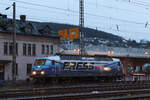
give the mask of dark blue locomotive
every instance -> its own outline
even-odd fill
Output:
[[[36,59],[32,68],[32,70],[31,77],[35,79],[42,79],[53,78],[57,79],[57,78],[61,79],[66,78],[87,78],[93,78],[101,80],[102,79],[117,79],[122,78],[123,74],[123,69],[120,60],[112,58],[104,57],[100,56],[96,57],[90,57],[72,56],[53,56],[49,57],[40,57]]]

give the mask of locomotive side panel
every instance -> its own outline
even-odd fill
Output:
[[[59,60],[57,56],[57,59],[51,59],[47,57],[42,57],[37,59],[36,60],[34,66],[32,68],[32,73],[31,77],[41,77],[45,78],[58,77],[81,77],[79,78],[86,77],[118,77],[122,75],[122,65],[120,61],[90,61],[72,60]],[[53,58],[55,58],[54,56]]]

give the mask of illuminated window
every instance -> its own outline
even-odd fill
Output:
[[[52,65],[55,65],[55,61],[53,59],[52,61]]]
[[[46,61],[45,59],[39,59],[41,60],[36,60],[34,64],[35,65],[37,66],[44,65]]]

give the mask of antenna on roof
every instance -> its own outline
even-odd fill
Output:
[[[70,7],[69,4],[70,6],[70,2],[69,1],[71,0],[69,0],[67,1],[68,9],[68,14],[67,14],[69,17],[70,9],[69,7]]]
[[[148,22],[145,23],[145,28],[147,28],[148,24]]]
[[[119,31],[119,27],[120,26],[116,25],[117,31]]]

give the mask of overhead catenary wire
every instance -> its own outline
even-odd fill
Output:
[[[111,29],[109,28],[98,26],[96,27],[101,29],[103,29],[101,28],[106,29],[116,31],[117,31],[119,30],[112,28]],[[28,19],[37,20],[41,20],[41,18],[35,18],[35,16],[33,16]],[[120,32],[126,32],[130,33],[132,31],[120,30],[119,31]],[[42,20],[42,22],[45,22],[47,20]],[[133,32],[135,33],[139,33],[142,34],[140,32]],[[7,14],[10,16],[12,16],[12,14]],[[17,17],[19,17],[18,15]],[[68,24],[67,22],[66,24]],[[91,27],[93,27],[92,25]],[[61,19],[60,18],[60,20],[61,20]],[[114,25],[115,25],[115,24],[114,23]]]
[[[111,17],[111,20],[122,21],[120,22],[128,23],[139,24],[143,24],[144,27],[145,23],[146,22],[141,22],[133,21],[122,19]],[[98,15],[93,14],[89,13],[85,13],[86,15],[96,17],[102,17],[108,19],[110,19],[110,17]],[[68,11],[68,9],[57,8],[58,11]],[[73,12],[73,14],[76,13],[78,14],[79,12],[78,11],[70,10],[69,11],[69,12]],[[31,3],[27,3],[29,4],[37,6],[41,6],[42,5]],[[54,7],[44,6],[43,4],[43,7],[49,7],[49,9],[56,9],[56,7],[52,8]],[[66,20],[64,19],[57,19],[60,20]],[[26,3],[24,2],[20,1],[23,3]],[[62,13],[65,14],[67,13]],[[15,0],[17,1],[19,0]],[[28,8],[27,6],[26,8]],[[95,18],[94,20],[96,20]],[[22,8],[23,8],[23,7],[22,6]],[[31,9],[32,9],[32,8],[31,7]],[[36,10],[36,9],[35,8],[35,10]],[[61,9],[63,10],[60,10]],[[147,25],[148,25],[148,24],[147,23]]]
[[[128,22],[128,23],[133,23],[133,24],[143,24],[144,27],[145,23],[137,23],[137,22],[133,22],[133,21],[132,22],[127,20],[119,20],[119,21],[125,22],[126,23]],[[66,20],[66,19],[58,19],[58,18],[53,18],[54,19],[63,21]],[[104,16],[97,16],[97,17],[104,17],[104,18],[109,18]],[[111,18],[111,20],[117,20],[118,21],[118,19]],[[90,14],[90,16],[95,16],[96,17],[96,15]],[[42,16],[41,19],[43,19]],[[41,20],[38,20],[38,21],[41,21]],[[27,8],[27,7],[24,7]],[[110,17],[109,17],[110,20]],[[93,19],[96,20],[96,19]],[[147,26],[148,26],[148,23]],[[32,8],[31,9],[32,9]],[[35,9],[36,10],[36,9]],[[65,14],[65,13],[64,14]],[[78,15],[77,15],[78,16]],[[52,18],[52,17],[51,17]],[[31,18],[30,18],[31,19]],[[33,18],[32,18],[33,19]],[[37,18],[36,18],[37,19]],[[68,19],[67,19],[68,20]],[[146,27],[145,27],[146,28]]]
[[[150,4],[150,2],[141,1],[139,0],[135,0],[135,1],[143,3]]]
[[[43,9],[33,8],[30,7],[20,6],[17,5],[16,7],[18,8],[31,9],[29,10],[39,11],[37,12],[42,11],[50,11],[50,9],[45,9],[47,10]],[[51,12],[56,13],[62,14],[66,14],[66,12],[59,12],[61,11],[58,12],[51,10]],[[0,3],[0,5],[5,5],[10,6],[8,4],[4,3]]]
[[[122,0],[124,1],[132,4],[138,5],[142,7],[150,8],[150,4],[149,3],[137,0],[135,1],[131,0],[130,3],[129,0]]]
[[[40,18],[35,18],[35,16],[31,16],[27,19],[36,20],[37,21],[38,20],[40,22],[49,22],[46,20],[42,20],[45,18],[38,17]],[[12,17],[12,14],[8,14],[7,13],[8,17]],[[66,22],[65,23],[63,22],[63,24],[70,24]],[[62,22],[62,20],[65,21],[62,19],[58,19],[56,20],[61,20]],[[21,16],[18,16],[20,15],[16,16],[18,18]],[[56,21],[53,22],[53,21],[50,22],[56,23]],[[34,21],[33,20],[33,22],[34,22]],[[60,24],[60,21],[59,22]],[[72,25],[73,25],[73,24],[72,23]]]
[[[121,8],[119,8],[115,7],[102,4],[97,4],[96,6],[101,7],[105,7],[106,8],[118,10],[122,11],[135,13],[138,14],[145,14],[145,15],[149,13],[145,13],[137,11],[127,9]],[[94,3],[90,2],[86,2],[87,5],[95,6],[96,5]]]
[[[37,6],[44,7],[52,9],[55,9],[63,11],[68,11],[68,9],[57,8],[55,7],[51,7],[43,5],[41,5],[33,3],[23,2],[25,1],[21,2],[23,1],[14,0],[17,2],[25,3],[26,4],[33,5]],[[111,16],[112,20],[116,20],[121,21],[127,23],[140,24],[145,24],[145,23],[133,21],[128,20],[124,19],[121,19],[112,17]],[[85,12],[85,15],[98,17],[102,17],[107,19],[111,18],[110,17],[99,15],[94,14]],[[80,13],[77,11],[73,10],[69,10],[69,12],[76,13]]]
[[[39,4],[26,2],[24,1],[14,0],[14,1],[27,4],[38,6],[43,7],[52,8],[50,9],[55,9],[63,11],[66,11],[78,13],[80,12],[73,10],[67,10],[70,8],[66,9],[60,8],[48,6],[43,5]],[[139,12],[126,9],[122,9],[109,6],[103,5],[100,6],[104,6],[108,8],[112,8],[122,10],[126,11],[124,10],[133,12],[137,13],[141,13],[143,12]],[[134,2],[132,3],[137,3],[135,2]],[[144,5],[144,4],[143,3],[143,5]]]
[[[34,19],[32,14],[29,14],[28,19],[33,19],[33,20],[43,21],[46,22],[47,20],[42,20],[42,19],[48,19],[51,18],[51,19],[56,19],[56,20],[64,21],[69,19],[63,19],[63,18],[53,17],[53,16],[49,16],[49,18],[46,18],[44,17],[42,18],[42,17],[39,18],[39,17],[38,18],[36,16],[34,16]],[[33,10],[39,12],[39,11],[46,11],[41,9],[37,9],[37,8],[24,7],[24,6],[16,6],[18,8],[19,7],[19,9],[29,9],[29,10]],[[8,6],[8,4],[2,3],[0,5],[7,5]],[[58,14],[67,14],[62,12]],[[72,15],[71,13],[72,16],[74,16],[75,14]],[[7,15],[10,15],[10,14],[7,14]],[[47,12],[48,10],[46,10]],[[18,18],[19,16],[17,16]],[[56,12],[53,12],[56,13]],[[78,16],[76,15],[76,16]],[[10,16],[11,17],[11,16]],[[31,18],[32,17],[32,18]],[[41,18],[41,19],[40,19]]]
[[[149,34],[147,33],[139,32],[133,31],[129,31],[120,29],[119,31],[115,28],[111,28],[111,29],[107,27],[101,26],[99,26],[95,28],[97,28],[97,29],[102,31],[105,30],[106,31],[107,29],[107,32],[110,31],[120,32],[128,34],[131,33],[144,34]],[[91,25],[90,27],[92,27]]]

